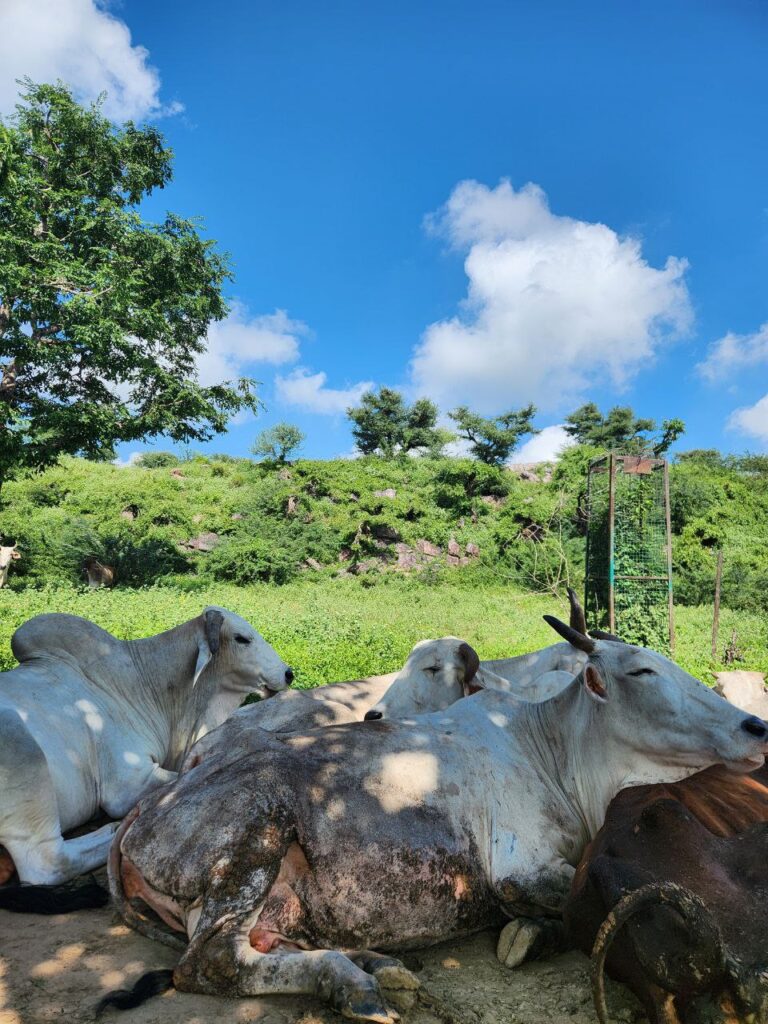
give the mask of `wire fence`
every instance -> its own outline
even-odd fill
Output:
[[[587,542],[585,604],[589,623],[617,633],[626,641],[671,652],[674,644],[671,571],[668,467],[665,460],[611,453],[592,462],[589,467],[587,505]]]

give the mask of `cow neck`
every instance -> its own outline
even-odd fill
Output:
[[[540,766],[543,780],[562,808],[561,821],[572,822],[576,858],[603,825],[607,808],[613,798],[622,788],[631,785],[636,768],[632,763],[633,757],[617,743],[610,727],[610,712],[609,707],[597,704],[585,693],[582,673],[560,693],[547,701],[526,705],[524,712],[528,727],[524,732],[524,743],[532,760]]]
[[[157,739],[163,767],[175,769],[194,725],[204,712],[214,681],[213,676],[206,668],[193,688],[194,673],[197,660],[201,626],[196,618],[155,636],[126,642],[140,683],[138,691],[143,707],[136,712],[141,713],[148,729]]]

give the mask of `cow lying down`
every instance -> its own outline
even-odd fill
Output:
[[[759,768],[768,749],[768,725],[733,707],[658,653],[608,641],[595,641],[555,620],[547,620],[589,659],[583,671],[560,695],[540,704],[524,702],[486,689],[442,711],[408,720],[355,723],[300,733],[265,735],[259,747],[233,762],[213,755],[167,787],[146,796],[121,825],[110,854],[110,886],[118,910],[130,925],[178,948],[182,954],[175,971],[140,979],[133,993],[106,997],[105,1004],[133,1005],[162,982],[184,990],[231,995],[316,993],[351,1020],[393,1021],[382,989],[416,982],[381,952],[427,945],[506,921],[503,957],[512,967],[542,949],[554,932],[581,853],[600,828],[611,799],[626,786],[677,780],[718,761],[739,772]]]
[[[607,1022],[601,970],[607,953],[608,973],[627,984],[643,1002],[651,1024],[766,1024],[768,1017],[768,773],[764,767],[750,776],[735,776],[717,766],[672,785],[639,787],[619,794],[609,808],[605,823],[580,863],[564,915],[571,942],[589,953],[595,942],[595,1000],[599,1021]]]
[[[208,607],[199,617],[154,637],[130,641],[119,640],[91,622],[73,615],[51,614],[33,617],[15,632],[10,645],[20,665],[0,675],[0,884],[17,872],[21,882],[55,886],[105,863],[115,826],[110,824],[80,837],[64,840],[62,833],[84,824],[100,811],[113,818],[121,818],[143,794],[174,779],[188,747],[200,735],[218,726],[253,689],[266,694],[287,687],[293,672],[246,620],[223,608]],[[84,906],[79,897],[72,902],[28,886],[0,886],[0,906],[7,909],[60,911]]]
[[[454,637],[420,641],[412,650],[402,670],[398,673],[327,685],[307,690],[288,689],[266,702],[253,703],[239,709],[217,729],[199,740],[187,755],[181,771],[187,771],[215,753],[225,753],[229,760],[241,756],[260,742],[262,731],[275,732],[298,731],[365,720],[370,721],[386,718],[405,718],[446,708],[461,698],[486,688],[511,693],[527,700],[544,700],[558,693],[573,680],[573,674],[562,671],[550,671],[532,681],[520,685],[484,668],[475,650],[466,642]]]

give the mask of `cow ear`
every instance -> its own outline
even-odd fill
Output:
[[[606,703],[609,698],[608,692],[602,676],[598,669],[593,664],[589,663],[585,666],[583,679],[584,687],[589,697],[599,703]]]
[[[21,558],[22,557],[19,551],[14,550],[11,555],[12,560],[17,560]]]
[[[477,692],[483,688],[476,678],[480,665],[480,660],[476,651],[467,642],[462,642],[458,649],[458,655],[463,665],[462,688],[465,697]]]

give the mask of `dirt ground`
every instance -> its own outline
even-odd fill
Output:
[[[173,966],[177,954],[116,922],[110,908],[52,917],[11,914],[0,910],[0,1024],[40,1024],[93,1021],[93,1005],[106,991],[133,983],[144,971]],[[457,1023],[470,1024],[590,1024],[595,1021],[588,981],[588,959],[575,952],[513,971],[501,966],[495,958],[495,934],[489,931],[460,942],[448,943],[418,952],[419,977],[428,990],[450,1007]],[[341,1024],[342,1019],[313,999],[288,997],[254,998],[235,1000],[170,992],[124,1014],[109,1009],[101,1019],[107,1024],[122,1020],[127,1024],[238,1024],[252,1020],[264,1024]],[[629,1024],[646,1020],[627,990],[609,985],[609,1002],[613,1020]],[[418,1007],[404,1015],[404,1024],[441,1024],[439,1016]]]

